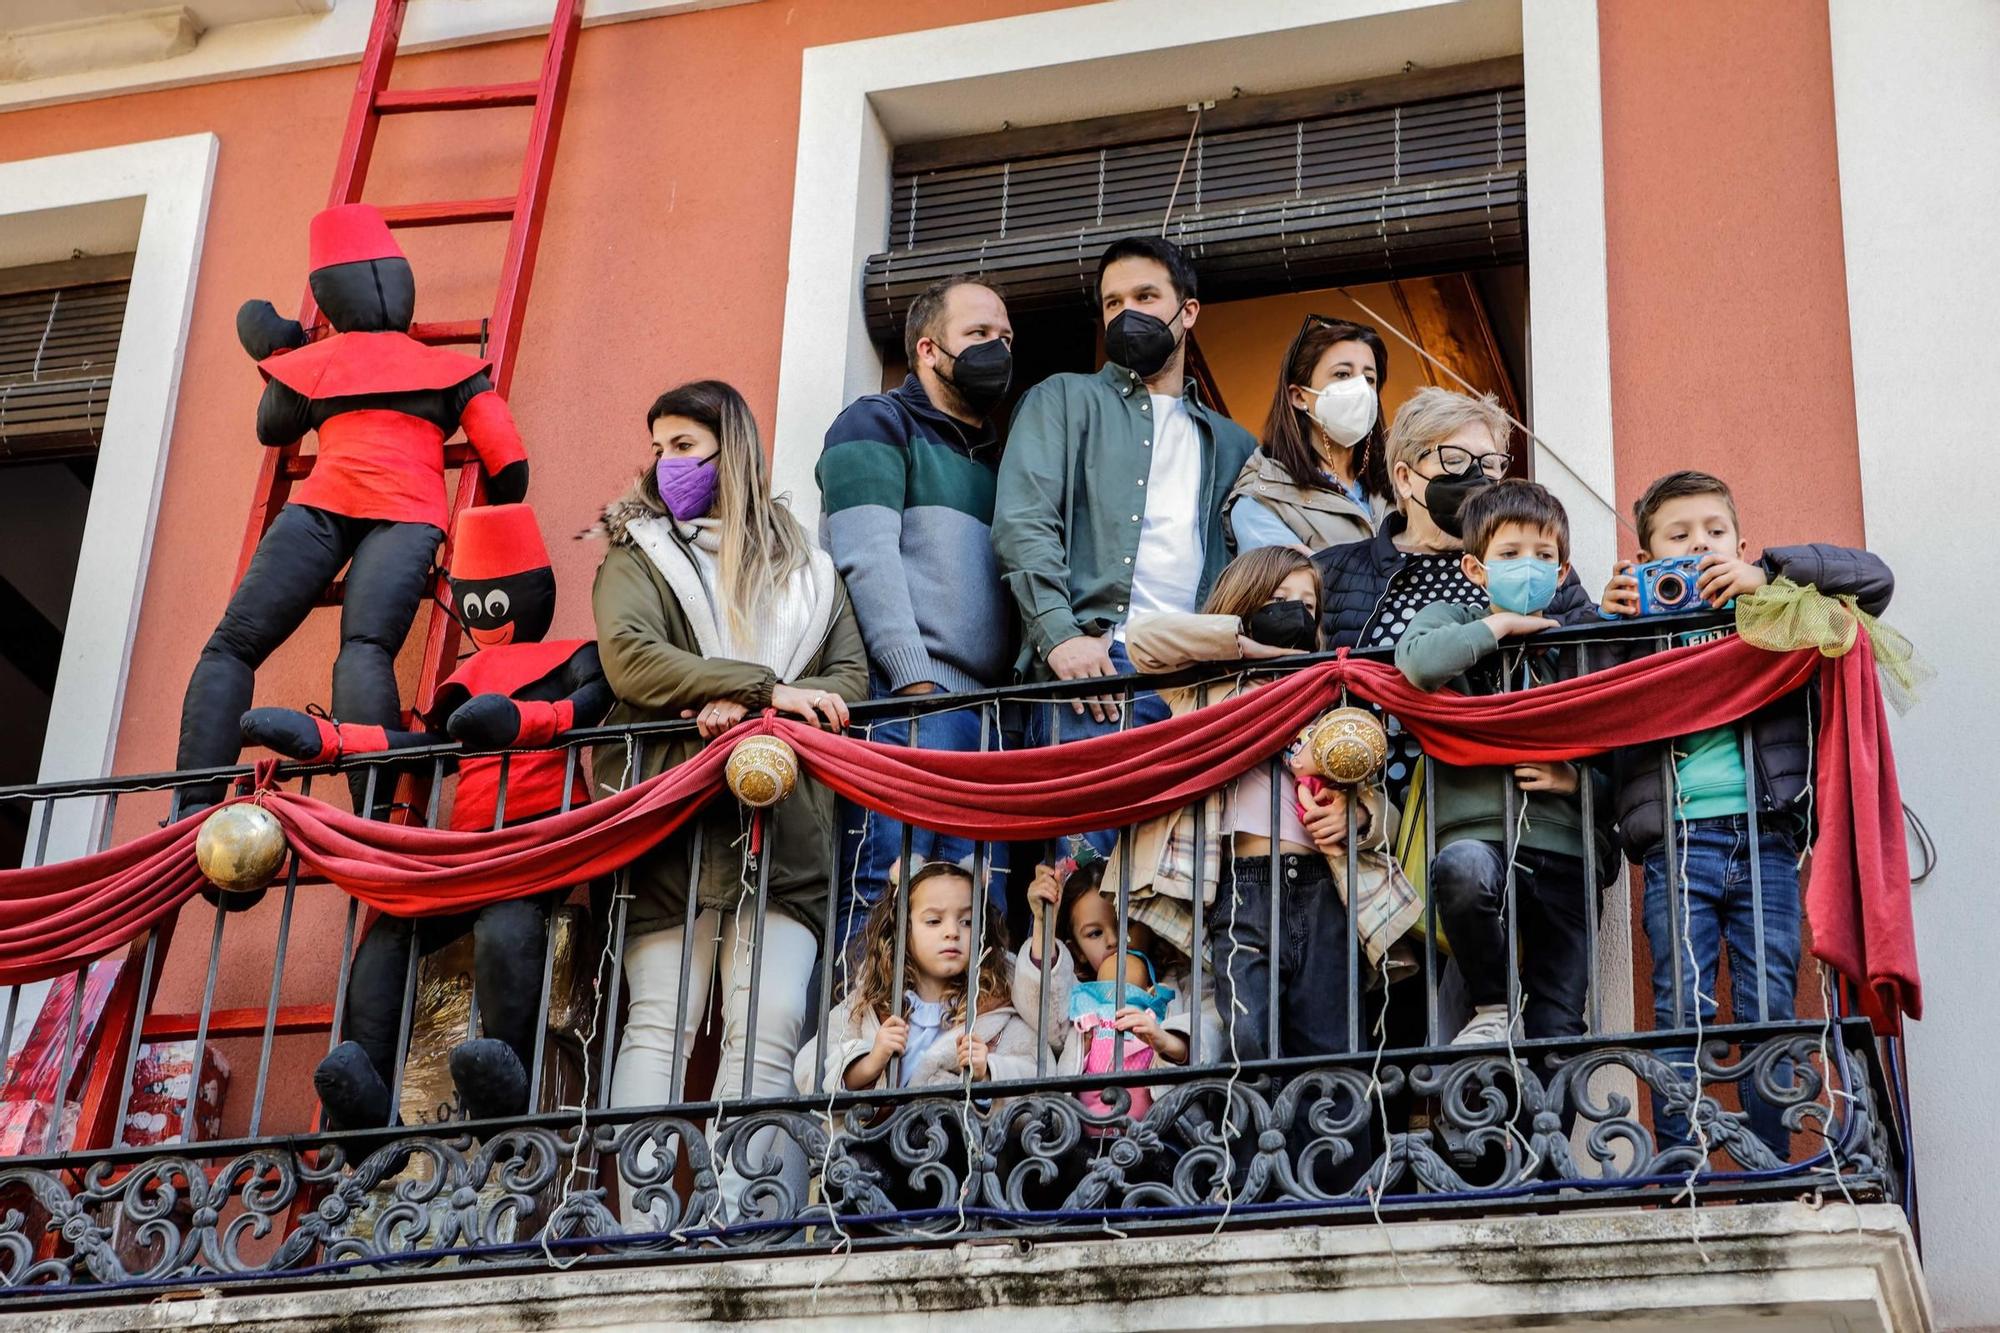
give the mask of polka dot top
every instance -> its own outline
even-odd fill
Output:
[[[1390,581],[1362,633],[1360,642],[1363,648],[1386,648],[1398,643],[1418,611],[1435,601],[1448,601],[1484,609],[1491,605],[1487,593],[1464,574],[1459,553],[1408,553]],[[1393,717],[1388,719],[1391,747],[1385,769],[1389,800],[1399,805],[1403,804],[1421,748]]]

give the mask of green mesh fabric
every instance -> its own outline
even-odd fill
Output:
[[[1777,653],[1812,648],[1831,658],[1850,652],[1860,634],[1868,635],[1886,696],[1900,715],[1917,702],[1919,686],[1934,677],[1934,671],[1919,657],[1909,640],[1890,626],[1860,609],[1852,596],[1828,597],[1814,588],[1780,577],[1756,592],[1737,599],[1735,616],[1738,635],[1751,644]]]

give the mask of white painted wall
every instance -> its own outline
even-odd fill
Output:
[[[1895,568],[1900,589],[1888,619],[1912,638],[1939,674],[1916,710],[1893,724],[1904,796],[1938,840],[1941,868],[1914,892],[1926,1018],[1910,1030],[1909,1049],[1925,1266],[1939,1322],[1945,1328],[2000,1324],[2000,1213],[1993,1197],[1994,1106],[2000,1106],[1993,954],[2000,937],[2000,900],[1992,887],[2000,850],[1995,791],[2000,784],[2000,623],[1987,606],[2000,511],[2000,483],[1994,480],[2000,352],[1991,324],[2000,306],[1996,219],[2000,219],[2000,5],[1988,0],[1928,0],[1919,8],[1875,0],[1829,0],[1839,164],[1865,523],[1869,545]]]

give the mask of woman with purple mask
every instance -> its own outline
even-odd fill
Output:
[[[814,546],[782,500],[774,498],[757,426],[740,394],[727,384],[702,380],[668,391],[646,414],[655,459],[587,536],[605,536],[611,545],[594,581],[593,606],[605,675],[617,698],[608,723],[692,719],[697,732],[593,748],[597,790],[613,792],[673,767],[746,718],[768,707],[834,730],[847,726],[849,702],[868,695],[866,653],[847,593],[829,557]],[[787,800],[767,811],[768,910],[760,932],[744,849],[743,811],[732,801],[718,801],[631,866],[624,966],[631,1002],[610,1087],[613,1106],[661,1105],[682,1099],[678,1083],[719,971],[722,1039],[715,1097],[787,1096],[810,1005],[809,984],[822,940],[835,815],[832,792],[807,778]],[[653,1199],[672,1187],[672,1165],[646,1144],[633,1180],[621,1181],[621,1209],[628,1227],[650,1231]],[[805,1160],[797,1145],[769,1129],[751,1137],[745,1163],[776,1161],[798,1207],[804,1206]],[[725,1221],[745,1220],[745,1182],[731,1161],[721,1171]],[[762,975],[752,979],[753,935],[761,935]],[[750,1029],[752,980],[758,987],[754,1034]]]

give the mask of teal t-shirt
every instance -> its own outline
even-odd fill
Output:
[[[1730,724],[1678,739],[1674,746],[1677,783],[1683,818],[1693,820],[1747,814],[1746,774],[1742,759],[1740,728]],[[1721,638],[1730,632],[1724,627],[1681,634],[1677,647]]]

